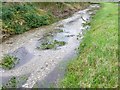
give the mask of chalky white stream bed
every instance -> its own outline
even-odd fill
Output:
[[[31,88],[37,86],[35,87],[43,88],[50,87],[52,83],[53,84],[57,87],[57,83],[59,80],[60,79],[64,77],[66,66],[68,64],[66,64],[71,58],[75,57],[77,52],[76,50],[80,44],[80,43],[83,37],[84,39],[84,34],[82,34],[88,30],[91,27],[84,24],[90,22],[91,18],[92,15],[95,14],[96,11],[99,7],[100,6],[96,4],[92,4],[86,9],[75,13],[75,14],[68,18],[53,24],[49,26],[41,27],[34,30],[29,31],[23,34],[16,36],[14,36],[10,38],[1,44],[0,43],[1,52],[0,56],[1,60],[2,58],[5,54],[9,54],[17,57],[18,59],[19,57],[19,63],[15,65],[15,66],[13,69],[9,70],[5,70],[1,68],[0,71],[1,72],[0,76],[2,79],[1,85],[2,83],[3,85],[12,77],[26,76],[27,78],[23,83],[18,86],[18,87],[27,88]],[[41,43],[40,41],[49,36],[50,35],[51,35],[50,39],[59,41],[63,41],[67,43],[63,46],[60,46],[55,49],[51,49],[43,50],[37,49],[37,46]],[[62,30],[62,32],[59,31]]]

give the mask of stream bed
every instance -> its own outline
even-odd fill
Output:
[[[0,76],[1,78],[2,76],[2,80],[1,84],[6,85],[7,81],[11,78],[13,77],[17,77],[26,75],[28,76],[26,80],[25,78],[24,84],[20,84],[19,87],[26,88],[30,88],[34,87],[41,88],[48,88],[52,86],[57,87],[59,79],[62,79],[64,76],[66,67],[68,62],[77,55],[77,50],[75,50],[79,47],[80,43],[84,37],[84,33],[91,28],[90,27],[87,23],[89,23],[91,20],[92,15],[94,15],[99,8],[100,6],[96,4],[91,4],[87,9],[77,12],[72,16],[68,18],[58,22],[52,25],[40,28],[27,32],[24,34],[13,37],[1,44],[0,47],[2,47],[2,54],[0,57],[1,59],[5,54],[9,54],[18,58],[19,59],[19,63],[15,65],[15,67],[10,70],[5,70],[1,68],[0,71],[2,73]]]

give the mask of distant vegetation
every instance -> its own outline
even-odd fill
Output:
[[[86,8],[85,7],[89,4],[87,3],[57,3],[58,2],[54,3],[45,2],[29,3],[31,2],[27,3],[23,2],[19,3],[16,2],[12,3],[13,2],[9,3],[8,2],[6,3],[2,3],[2,14],[0,18],[1,18],[2,22],[2,32],[3,40],[8,37],[12,35],[19,34],[21,34],[33,28],[36,28],[41,26],[48,25],[54,22],[71,15],[71,14],[80,9]]]

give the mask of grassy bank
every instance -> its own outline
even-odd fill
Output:
[[[0,32],[1,34],[2,32],[3,40],[8,37],[13,35],[20,34],[24,33],[25,32],[34,28],[40,27],[41,26],[48,25],[57,21],[61,19],[65,18],[69,16],[76,11],[80,9],[84,9],[87,5],[88,7],[88,3],[60,3],[54,2],[56,3],[44,2],[33,2],[35,3],[22,2],[20,3],[16,2],[10,3],[11,2],[7,3],[2,3],[2,14],[0,14],[0,22],[2,22],[2,30]]]
[[[97,88],[101,88],[105,87],[106,88],[110,88],[117,87],[118,85],[118,6],[114,3],[102,3],[101,5],[102,7],[97,13],[94,17],[91,23],[91,30],[86,33],[83,40],[80,45],[79,49],[79,53],[78,58],[74,60],[68,65],[67,72],[64,79],[63,79],[61,83],[61,87],[86,87]]]

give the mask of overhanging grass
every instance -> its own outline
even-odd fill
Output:
[[[68,66],[67,72],[65,76],[65,77],[60,84],[61,87],[86,87],[97,88],[101,88],[105,87],[106,88],[110,88],[117,87],[118,85],[118,8],[117,4],[113,3],[101,3],[102,7],[97,13],[93,19],[91,23],[91,30],[86,33],[84,38],[81,44],[80,45],[79,54],[78,58],[72,61]]]

